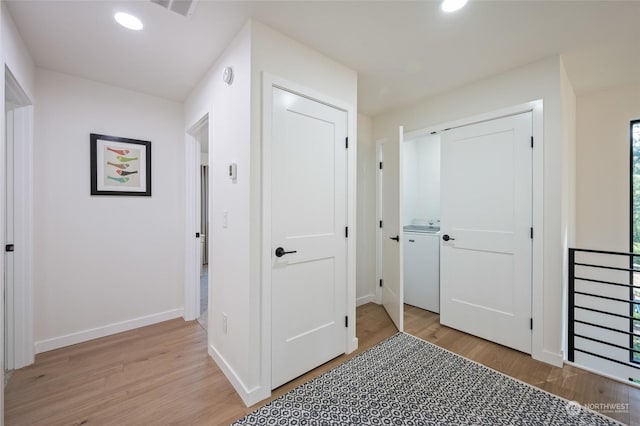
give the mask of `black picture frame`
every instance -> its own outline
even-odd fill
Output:
[[[90,140],[91,195],[124,196],[151,196],[152,181],[151,166],[151,142],[147,141],[99,134],[91,133]]]

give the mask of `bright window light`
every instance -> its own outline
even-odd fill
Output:
[[[132,15],[123,12],[119,12],[114,15],[114,18],[119,24],[128,29],[135,30],[142,30],[143,26],[142,22],[136,17]]]
[[[465,6],[467,2],[467,0],[443,0],[441,7],[443,11],[448,12],[453,12],[458,10]]]

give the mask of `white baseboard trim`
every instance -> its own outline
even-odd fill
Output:
[[[129,320],[91,329],[69,334],[62,336],[35,342],[35,352],[40,353],[72,345],[107,336],[142,327],[169,320],[182,317],[184,309],[180,308]]]
[[[560,368],[564,365],[564,361],[563,357],[561,353],[556,353],[544,350],[539,353],[533,354],[532,352],[532,358]]]
[[[359,341],[357,337],[352,339],[347,349],[347,352],[345,353],[349,354],[353,352],[358,349],[358,347]]]
[[[632,381],[623,379],[619,377],[603,372],[597,370],[577,363],[566,360],[564,363],[565,365],[569,365],[579,369],[581,369],[600,376],[622,383],[626,385],[635,387],[640,389],[640,384],[636,383]]]
[[[369,295],[363,296],[356,299],[356,307],[358,307],[365,304],[376,301],[376,296],[371,294]]]
[[[213,345],[209,345],[208,352],[239,395],[246,406],[249,407],[271,396],[271,392],[269,391],[265,392],[263,388],[259,386],[249,389],[245,386],[243,382],[226,360],[215,348]]]

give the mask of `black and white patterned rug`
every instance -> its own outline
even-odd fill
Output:
[[[618,425],[618,422],[512,378],[405,333],[398,333],[352,359],[296,388],[236,422],[232,425],[543,425]]]

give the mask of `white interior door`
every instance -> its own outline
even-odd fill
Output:
[[[3,351],[5,368],[12,369],[21,368],[34,362],[33,327],[33,207],[33,105],[11,73],[5,66],[5,136],[6,144],[3,148],[5,156],[3,161],[5,182],[2,189],[2,214],[6,216],[3,220],[4,244],[15,244],[15,251],[5,252],[3,277],[5,281],[5,297],[3,321],[7,328],[3,329],[6,344]]]
[[[15,279],[15,263],[14,252],[7,249],[5,254],[4,299],[5,304],[4,309],[5,316],[4,321],[4,357],[5,363],[4,367],[5,371],[13,370],[15,366],[15,306],[14,301]],[[15,218],[14,199],[14,112],[10,105],[7,103],[5,127],[6,135],[5,158],[6,162],[5,173],[5,180],[6,184],[5,195],[5,243],[7,247],[14,244],[14,222]]]
[[[532,134],[532,116],[530,112],[454,129],[443,133],[441,151],[441,322],[446,325],[527,353],[531,352],[530,321],[531,317],[532,201],[532,151],[530,142]]]
[[[400,242],[402,222],[401,207],[402,196],[401,191],[402,184],[401,179],[401,148],[403,141],[403,128],[400,126],[399,135],[400,139],[398,144],[393,144],[385,141],[382,146],[381,190],[381,216],[383,224],[382,231],[382,304],[399,331],[403,331],[403,325],[404,301],[402,279],[402,246]]]
[[[185,234],[185,305],[184,318],[188,321],[197,319],[200,315],[200,252],[201,248],[200,239],[200,213],[200,161],[201,157],[200,150],[200,144],[197,138],[197,130],[191,129],[187,134],[185,146],[186,165],[185,170],[186,189],[185,208],[186,213]]]
[[[277,387],[345,352],[347,348],[346,320],[347,310],[347,241],[346,237],[347,205],[347,150],[345,146],[347,116],[346,112],[274,87],[271,157],[272,323],[272,389]]]

